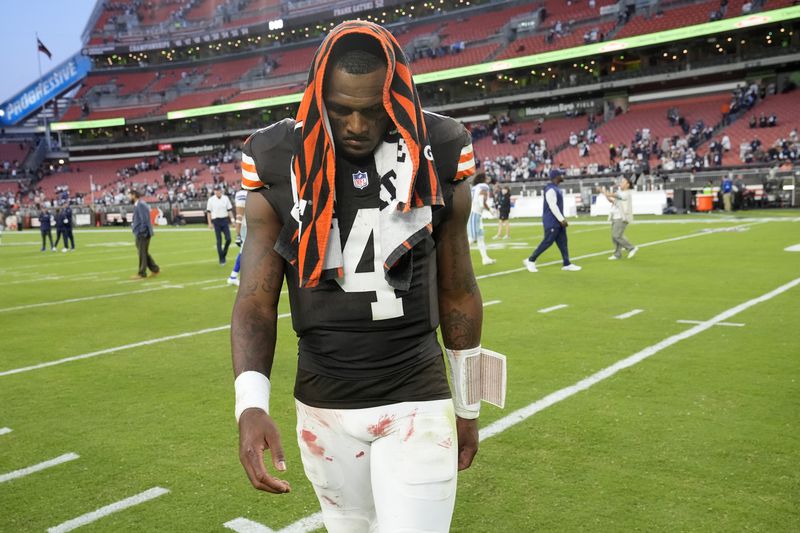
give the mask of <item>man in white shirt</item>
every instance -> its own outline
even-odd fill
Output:
[[[227,252],[231,243],[231,236],[229,226],[233,221],[232,213],[233,207],[228,197],[223,194],[223,186],[219,185],[215,188],[214,195],[208,199],[206,211],[209,229],[213,229],[215,232],[218,255],[220,265],[224,265],[226,261]],[[225,234],[225,243],[223,247],[222,243],[222,235]]]
[[[473,180],[473,185],[471,191],[472,197],[471,210],[468,225],[468,234],[471,242],[476,242],[481,256],[483,265],[488,265],[496,263],[496,260],[488,256],[485,242],[482,218],[482,214],[484,210],[489,211],[488,200],[490,188],[486,182],[487,178],[485,172],[478,172]]]
[[[566,229],[569,224],[563,214],[563,193],[558,186],[563,180],[563,175],[559,170],[553,169],[550,173],[550,182],[545,188],[542,222],[544,227],[544,238],[528,259],[523,260],[524,265],[530,273],[538,271],[535,263],[538,257],[548,249],[554,242],[558,246],[563,262],[562,271],[580,271],[581,267],[572,263],[569,258]]]
[[[613,255],[609,256],[608,260],[617,260],[621,258],[621,253],[623,248],[628,250],[628,259],[632,258],[637,252],[638,248],[633,245],[624,237],[624,233],[627,226],[633,219],[631,182],[628,177],[623,176],[620,181],[619,189],[614,193],[603,189],[603,193],[612,204],[609,219],[612,224],[612,241],[616,247]]]

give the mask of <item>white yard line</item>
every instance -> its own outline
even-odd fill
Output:
[[[559,304],[557,305],[545,308],[538,310],[538,312],[543,314],[568,307],[568,304]]]
[[[2,427],[4,428],[0,428],[0,435],[4,435],[9,433],[13,431],[12,429],[7,427]]]
[[[122,273],[127,272],[135,275],[136,267],[134,267],[83,273],[64,276],[60,276],[52,273],[44,274],[36,272],[28,273],[15,273],[13,277],[27,276],[28,279],[11,282],[2,282],[0,285],[4,285],[12,283],[37,283],[43,280],[66,279],[71,279],[77,277],[81,277],[90,274],[101,275],[105,275],[113,273]],[[174,267],[203,264],[206,263],[217,263],[217,260],[209,259],[198,260],[175,263],[162,263],[162,270],[171,271]],[[96,263],[96,259],[87,262]],[[57,275],[58,278],[52,277]]]
[[[96,510],[67,521],[60,524],[54,527],[48,528],[48,533],[65,533],[93,522],[109,515],[154,499],[170,492],[169,490],[159,487],[154,487],[145,491],[130,497],[100,508]]]
[[[21,469],[0,475],[0,483],[6,482],[15,479],[21,478],[36,472],[80,458],[78,454],[70,452],[49,460]]]
[[[747,227],[754,224],[754,223],[727,228],[720,228],[696,232],[686,235],[653,241],[636,245],[640,248],[684,240],[707,235],[726,232],[736,229]],[[476,276],[477,280],[500,276],[512,273],[527,271],[525,267]],[[572,262],[588,258],[606,255],[614,251],[609,249],[571,258]],[[542,268],[540,267],[562,264],[561,259],[543,263],[537,263],[537,267]]]
[[[614,375],[624,369],[632,366],[681,341],[692,337],[755,305],[769,300],[787,291],[800,284],[800,278],[796,278],[772,291],[733,307],[681,333],[669,337],[613,364],[574,384],[550,394],[490,424],[479,431],[479,438],[481,442],[498,434],[526,420],[535,414],[568,398]],[[279,531],[281,533],[309,533],[321,527],[321,513],[316,513],[306,517]],[[274,533],[272,529],[244,518],[238,518],[223,525],[239,533]]]
[[[168,289],[175,289],[215,282],[219,280],[217,278],[207,280],[177,284],[171,284],[166,280],[157,282],[158,286],[130,291],[121,292],[98,295],[54,301],[23,305],[5,308],[0,308],[0,313],[43,307],[72,303],[125,296],[150,292]],[[141,283],[145,280],[137,280]]]
[[[39,369],[79,360],[92,358],[97,356],[149,345],[180,339],[213,332],[221,331],[229,328],[229,325],[210,328],[142,341],[78,355],[25,367],[0,372],[0,377]]]
[[[643,312],[643,310],[641,309],[634,309],[630,311],[616,316],[613,318],[623,320],[631,317]]]
[[[503,302],[500,300],[489,300],[491,301],[483,302],[483,307],[487,307],[493,305],[499,304]]]
[[[223,524],[223,526],[238,533],[305,533],[322,528],[324,525],[321,512],[318,512],[295,522],[286,527],[276,531],[257,522],[241,517],[232,520]]]
[[[99,295],[77,298],[31,304],[4,308],[0,308],[0,313],[50,306],[94,300],[111,298],[128,295],[145,293],[172,288],[174,286],[166,285],[160,285],[157,287],[153,287],[145,289]]]
[[[687,330],[669,337],[634,354],[621,360],[570,386],[550,394],[539,400],[504,417],[481,429],[479,433],[481,441],[498,434],[543,410],[614,375],[624,369],[632,366],[681,341],[692,337],[758,304],[769,300],[795,287],[800,284],[800,278],[797,278],[767,293],[735,306]]]
[[[5,371],[0,371],[0,377],[36,370],[79,360],[87,359],[107,354],[159,343],[225,330],[230,328],[229,324],[200,330],[147,340],[79,355],[46,362],[35,365],[13,369]],[[290,317],[290,313],[278,314],[278,319]]]
[[[747,324],[741,323],[720,322],[715,325],[721,326],[742,327]],[[702,324],[702,321],[690,320],[677,320],[676,323],[691,324]]]
[[[211,286],[209,287],[204,287],[200,289],[204,291],[209,290],[219,289],[228,287],[232,286],[226,283],[222,285]]]

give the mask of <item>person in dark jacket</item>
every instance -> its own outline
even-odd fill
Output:
[[[64,240],[64,247],[62,251],[73,250],[75,249],[75,245],[73,233],[72,218],[73,214],[71,209],[69,206],[65,206],[61,211],[60,217],[62,224],[62,233]]]
[[[55,220],[56,232],[56,238],[55,242],[54,247],[57,250],[63,235],[64,239],[64,246],[63,251],[66,252],[67,251],[66,244],[66,238],[64,235],[63,209],[57,208],[54,216]]]
[[[139,267],[138,272],[132,279],[143,279],[147,277],[147,270],[151,270],[151,276],[155,276],[160,273],[160,269],[149,253],[149,248],[150,240],[154,233],[152,223],[150,217],[150,206],[140,198],[140,193],[135,190],[130,190],[129,195],[130,200],[134,205],[134,210],[132,224],[132,231],[136,239],[136,243],[139,259]]]
[[[40,251],[42,252],[46,251],[46,240],[49,239],[51,251],[55,251],[55,247],[53,241],[51,229],[51,216],[49,210],[45,207],[41,209],[38,217],[42,239],[42,246]]]

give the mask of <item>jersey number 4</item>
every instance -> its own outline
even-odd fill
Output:
[[[372,320],[384,320],[403,316],[403,305],[402,298],[397,297],[394,290],[385,279],[380,247],[379,208],[364,208],[357,211],[352,227],[343,250],[343,265],[344,275],[342,279],[336,279],[345,292],[375,292],[377,301],[371,302]],[[361,272],[356,271],[370,241],[373,247],[373,271]]]

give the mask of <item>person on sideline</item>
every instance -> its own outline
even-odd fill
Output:
[[[493,239],[501,238],[504,229],[504,234],[501,239],[509,239],[510,225],[509,221],[511,204],[511,196],[509,187],[507,185],[503,185],[496,197],[496,206],[498,213],[498,230]]]
[[[544,198],[542,222],[544,227],[544,238],[530,256],[522,262],[529,272],[537,272],[536,259],[554,243],[558,246],[563,262],[562,271],[580,271],[581,267],[572,263],[569,258],[567,238],[567,230],[568,222],[563,214],[563,193],[558,186],[563,180],[563,174],[557,170],[551,171],[550,182],[544,189]]]
[[[64,240],[64,247],[62,251],[66,252],[67,250],[74,251],[75,247],[73,232],[73,213],[71,207],[68,205],[61,210],[62,228],[62,233]]]
[[[214,191],[214,195],[208,199],[206,211],[209,229],[213,229],[215,233],[219,264],[223,266],[226,262],[227,253],[231,242],[231,236],[229,226],[233,221],[232,216],[233,207],[228,196],[223,194],[224,185],[217,185]],[[222,237],[223,233],[225,237],[225,243],[223,247],[222,243]]]
[[[488,256],[485,242],[482,215],[484,211],[491,211],[488,205],[488,201],[490,190],[485,173],[479,171],[473,179],[473,185],[471,191],[472,198],[471,209],[468,225],[468,233],[470,242],[476,242],[484,266],[496,263],[496,260]]]
[[[236,236],[235,243],[240,249],[235,262],[234,267],[227,281],[229,285],[239,286],[239,275],[241,260],[241,251],[246,235],[247,228],[244,216],[248,191],[245,189],[241,189],[235,193],[234,201],[235,211],[236,212],[235,219]],[[251,172],[255,172],[252,162],[248,163],[243,159],[242,166],[243,172],[246,170]]]
[[[131,228],[136,240],[139,262],[138,272],[132,279],[143,279],[147,277],[147,270],[149,269],[152,276],[157,276],[160,272],[160,268],[149,253],[149,249],[150,241],[154,233],[152,222],[150,216],[150,207],[145,201],[141,199],[139,191],[132,189],[129,193],[129,199],[134,205],[134,210]]]
[[[38,219],[40,226],[40,231],[42,238],[42,246],[40,251],[42,252],[46,251],[46,242],[49,238],[50,248],[51,251],[56,251],[53,241],[51,228],[52,226],[52,221],[50,212],[46,207],[42,207],[38,215]]]
[[[470,382],[465,362],[480,352],[482,301],[473,271],[466,229],[471,206],[468,178],[476,173],[471,140],[465,128],[453,119],[422,110],[405,54],[388,30],[368,21],[347,21],[331,30],[315,56],[298,114],[254,133],[245,143],[243,162],[252,161],[255,172],[243,164],[243,186],[250,189],[246,209],[248,232],[242,256],[241,284],[233,310],[231,336],[241,461],[254,488],[273,493],[288,493],[291,486],[266,470],[262,456],[267,449],[277,472],[287,470],[279,429],[269,413],[270,376],[276,339],[277,307],[285,275],[299,350],[294,392],[297,415],[297,437],[305,472],[316,491],[327,532],[409,531],[448,532],[454,507],[457,471],[469,468],[477,451],[479,403],[464,397]],[[455,385],[452,397],[436,332],[440,326]]]
[[[604,189],[601,191],[612,204],[608,219],[612,222],[612,241],[616,247],[613,255],[609,256],[608,260],[617,260],[621,258],[622,248],[628,251],[628,259],[633,258],[639,249],[633,245],[625,238],[624,233],[627,227],[633,220],[632,191],[630,190],[632,185],[629,177],[623,176],[620,180],[619,185],[619,189],[613,193]]]
[[[733,209],[733,191],[734,187],[732,178],[730,173],[723,178],[721,185],[721,190],[723,202],[724,210],[727,213],[731,213]]]
[[[56,233],[56,237],[54,247],[57,250],[64,233],[64,226],[62,214],[63,208],[56,208],[54,217],[55,219]],[[66,252],[67,250],[65,244],[63,251]],[[66,244],[66,239],[64,236],[64,241]]]

